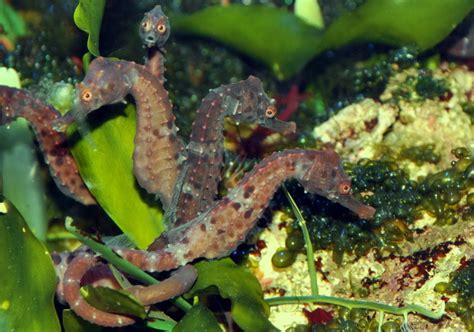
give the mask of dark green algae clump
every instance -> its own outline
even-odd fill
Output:
[[[446,304],[446,310],[450,313],[452,313],[460,317],[468,331],[474,331],[474,260],[466,261],[467,260],[461,262],[461,266],[458,270],[451,273],[449,282],[441,282],[436,285],[434,290],[449,298],[449,300]],[[456,296],[456,301],[450,298]]]
[[[353,192],[358,199],[376,208],[377,212],[372,220],[361,220],[349,211],[326,199],[316,195],[305,195],[301,187],[293,183],[289,185],[289,190],[296,199],[304,217],[315,249],[333,249],[333,260],[340,265],[344,254],[352,254],[358,257],[364,256],[371,249],[376,249],[380,256],[398,252],[400,244],[406,240],[412,240],[413,234],[412,223],[426,214],[436,219],[435,225],[448,225],[471,218],[474,214],[474,193],[469,193],[469,189],[474,187],[474,162],[466,148],[457,148],[452,151],[456,159],[450,168],[430,175],[417,181],[411,180],[406,172],[400,168],[396,162],[387,160],[362,160],[355,164],[345,164],[346,170],[352,179]],[[303,252],[304,244],[302,234],[297,223],[293,222],[287,226],[288,235],[285,247],[277,251],[271,259],[274,266],[280,268],[288,267],[294,262],[298,253]],[[280,193],[275,201],[276,206],[287,205],[285,197]],[[419,151],[425,151],[417,162],[432,162],[432,156],[426,159],[426,150]]]

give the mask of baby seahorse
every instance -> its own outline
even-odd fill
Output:
[[[196,114],[196,118],[193,124],[189,142],[186,148],[186,159],[178,178],[177,185],[174,192],[172,203],[165,216],[167,224],[167,229],[173,229],[195,218],[198,214],[208,210],[215,200],[217,193],[217,188],[222,176],[224,141],[223,129],[225,117],[231,117],[235,122],[250,123],[257,123],[265,127],[285,134],[294,133],[297,127],[294,122],[283,122],[276,118],[276,108],[273,100],[268,97],[264,91],[262,83],[258,78],[251,76],[247,79],[236,83],[225,85],[211,91],[203,100]]]
[[[67,139],[65,133],[53,130],[53,122],[61,116],[53,107],[42,102],[25,90],[11,88],[4,86],[0,86],[0,125],[5,125],[20,117],[28,121],[32,128],[36,136],[40,148],[49,167],[50,173],[61,192],[77,201],[87,205],[92,205],[97,203],[88,190],[79,174],[78,168],[76,163],[69,151],[67,144]]]
[[[134,164],[134,173],[140,186],[149,192],[157,195],[165,208],[170,204],[178,173],[178,167],[181,149],[181,143],[177,135],[177,130],[171,104],[168,97],[168,93],[158,79],[144,67],[133,62],[125,61],[114,61],[99,57],[91,62],[87,73],[83,81],[76,86],[77,94],[75,108],[58,122],[59,127],[66,125],[73,120],[83,120],[87,114],[105,105],[122,101],[126,95],[131,94],[135,100],[137,111],[137,123],[135,139],[135,148],[133,156]]]
[[[160,5],[156,5],[152,10],[146,13],[140,24],[139,34],[143,44],[147,49],[147,56],[145,66],[148,70],[159,79],[161,84],[164,84],[165,80],[164,75],[165,70],[164,63],[165,62],[163,45],[167,42],[170,35],[170,26],[168,18],[163,12]]]

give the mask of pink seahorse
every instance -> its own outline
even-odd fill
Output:
[[[276,118],[276,108],[273,100],[266,95],[262,83],[258,78],[251,76],[247,79],[236,83],[225,85],[213,90],[205,97],[196,113],[196,118],[193,124],[189,142],[186,148],[186,158],[175,189],[172,203],[165,216],[167,224],[167,229],[171,230],[195,218],[198,214],[208,210],[215,200],[217,193],[217,188],[222,176],[223,154],[223,143],[224,139],[223,130],[225,117],[231,117],[234,121],[244,123],[256,123],[273,130],[287,134],[295,132],[296,126],[294,122],[283,122]]]
[[[116,314],[102,311],[94,307],[87,302],[80,295],[80,289],[83,284],[86,275],[91,272],[93,268],[97,268],[99,258],[87,252],[81,252],[69,263],[63,279],[63,293],[64,299],[70,306],[76,314],[89,321],[98,325],[114,327],[130,325],[135,323],[136,319],[120,314]],[[185,265],[176,271],[172,276],[158,284],[147,286],[133,286],[125,289],[138,300],[138,302],[145,306],[158,303],[182,294],[189,290],[194,283],[197,277],[197,271],[192,265]],[[99,276],[99,282],[104,283],[104,278]],[[119,289],[115,284],[111,287]],[[97,273],[93,276],[97,278]],[[86,284],[92,284],[90,281]]]
[[[91,62],[86,76],[82,82],[77,85],[77,100],[75,108],[59,121],[56,126],[60,127],[74,120],[83,121],[87,114],[105,105],[111,104],[122,101],[126,95],[130,94],[134,97],[137,109],[137,123],[135,140],[134,161],[134,173],[140,186],[149,192],[157,195],[165,208],[170,204],[178,173],[178,167],[181,149],[181,143],[177,135],[177,130],[171,104],[167,92],[157,78],[144,67],[133,62],[123,61],[114,61],[99,57]]]
[[[67,144],[67,138],[64,132],[58,132],[53,129],[53,122],[61,116],[52,106],[46,104],[34,97],[27,91],[4,86],[0,86],[0,125],[4,125],[9,123],[19,117],[23,118],[29,122],[35,134],[46,163],[48,164],[51,176],[62,193],[86,205],[92,205],[97,203],[88,190],[79,174],[78,168],[76,163],[69,151]]]
[[[213,205],[210,209],[183,226],[167,231],[156,240],[160,243],[160,248],[153,251],[145,251],[116,248],[118,254],[143,270],[151,272],[172,270],[201,257],[211,259],[226,256],[244,239],[266,207],[274,193],[284,180],[293,178],[299,181],[307,191],[324,196],[350,209],[362,218],[372,218],[375,211],[372,207],[362,204],[351,195],[351,181],[343,171],[339,157],[334,151],[317,151],[296,149],[272,154],[253,168],[227,196]],[[80,293],[79,282],[87,271],[86,262],[78,260],[77,265],[73,262],[66,273],[67,277],[64,282],[65,296],[67,301],[72,308],[81,306],[82,302]],[[106,314],[108,326],[120,326],[130,323],[120,316],[89,308],[76,313],[85,319],[97,322],[101,316]]]

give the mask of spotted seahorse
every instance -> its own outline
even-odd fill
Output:
[[[125,315],[111,313],[99,310],[84,300],[80,294],[80,290],[85,275],[96,268],[99,258],[88,252],[81,252],[69,263],[63,279],[63,290],[64,300],[67,302],[77,315],[95,324],[105,326],[114,327],[130,325],[135,323],[135,319]],[[197,277],[197,270],[191,265],[185,265],[177,270],[172,276],[160,283],[149,286],[134,286],[124,289],[138,300],[138,302],[145,306],[158,303],[182,294],[189,290],[194,283]],[[99,280],[103,282],[103,278]],[[111,288],[119,288],[115,286]]]
[[[214,204],[211,209],[201,214],[188,223],[168,231],[161,235],[156,241],[166,245],[154,251],[144,251],[119,248],[115,248],[115,252],[141,269],[151,272],[172,270],[201,257],[211,259],[226,256],[242,242],[268,204],[275,191],[285,180],[293,178],[299,181],[308,192],[321,195],[348,208],[363,218],[372,218],[375,212],[373,208],[358,201],[351,195],[351,185],[350,180],[342,168],[339,156],[334,151],[320,151],[295,149],[276,153],[266,158],[253,168],[227,196]],[[90,308],[82,310],[83,299],[80,294],[79,282],[87,271],[87,263],[91,268],[93,258],[84,258],[84,261],[79,259],[68,268],[64,282],[66,300],[72,308],[80,308],[78,314],[85,319],[98,322],[105,315],[110,326],[119,326],[131,323],[120,316]]]
[[[212,208],[182,226],[170,230],[162,234],[155,242],[166,243],[161,249],[147,252],[138,250],[120,249],[115,251],[120,255],[142,269],[150,272],[171,270],[201,257],[211,259],[226,256],[239,244],[244,240],[246,235],[253,227],[256,221],[268,204],[269,200],[282,182],[290,178],[298,180],[308,192],[321,195],[348,208],[363,218],[371,218],[376,210],[356,200],[351,194],[351,185],[350,180],[342,168],[339,156],[332,151],[295,150],[275,153],[255,166],[226,197],[214,204]]]
[[[154,75],[149,72],[144,66],[128,61],[114,61],[99,57],[91,62],[87,73],[83,81],[76,86],[76,103],[74,109],[57,122],[57,126],[61,127],[75,120],[83,121],[87,114],[105,105],[122,101],[126,95],[131,94],[135,100],[137,111],[137,123],[135,139],[135,149],[133,154],[134,164],[134,173],[139,184],[150,193],[156,194],[160,198],[164,208],[170,204],[178,173],[178,166],[182,144],[177,136],[177,129],[175,125],[175,117],[172,112],[172,106],[168,97],[168,93]]]
[[[167,229],[173,229],[195,218],[198,214],[208,210],[216,198],[218,184],[221,179],[223,160],[223,143],[224,139],[223,130],[225,117],[231,117],[235,122],[250,123],[257,123],[267,128],[286,134],[295,132],[296,126],[293,122],[288,123],[276,119],[276,108],[273,100],[268,97],[263,89],[262,83],[258,78],[251,76],[247,79],[236,83],[225,85],[213,90],[205,97],[196,113],[196,118],[193,124],[189,142],[186,148],[186,160],[178,178],[177,185],[174,192],[172,204],[166,213]]]
[[[26,119],[32,127],[37,139],[40,148],[49,167],[50,173],[56,184],[62,193],[86,205],[96,204],[95,200],[88,190],[79,174],[77,165],[68,148],[66,135],[62,132],[58,132],[53,129],[53,122],[61,116],[53,107],[44,103],[33,96],[27,91],[4,86],[0,86],[0,125],[4,125],[9,123],[19,117]]]

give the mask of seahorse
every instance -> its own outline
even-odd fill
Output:
[[[64,300],[67,302],[77,315],[95,324],[104,326],[115,327],[130,325],[135,323],[136,319],[130,317],[125,315],[106,312],[98,309],[89,304],[80,294],[81,283],[84,279],[84,276],[94,268],[96,268],[99,258],[88,252],[82,252],[72,259],[68,266],[63,278],[63,292]],[[197,271],[192,265],[185,265],[177,270],[172,276],[158,284],[147,286],[134,286],[124,289],[133,295],[141,304],[145,306],[161,302],[182,294],[189,290],[194,283],[197,277]],[[105,280],[102,277],[101,281]]]
[[[68,113],[56,123],[56,127],[63,127],[75,120],[83,121],[87,114],[105,105],[112,104],[123,100],[126,95],[130,94],[134,97],[137,109],[137,123],[135,141],[135,149],[133,154],[134,164],[134,173],[140,186],[159,197],[165,209],[170,204],[178,173],[178,166],[181,155],[181,143],[177,135],[177,129],[175,125],[175,117],[172,112],[172,106],[167,92],[154,75],[149,72],[144,66],[128,61],[113,61],[99,56],[91,62],[87,73],[83,81],[76,86],[76,101],[74,109]]]
[[[294,122],[283,122],[276,118],[277,110],[272,99],[268,97],[263,89],[262,83],[258,78],[251,76],[247,79],[236,83],[225,85],[211,91],[203,100],[196,114],[196,118],[193,124],[189,142],[186,148],[186,159],[177,181],[172,203],[165,216],[167,223],[167,229],[173,229],[193,219],[199,214],[209,209],[216,197],[218,184],[222,177],[223,153],[223,144],[224,138],[223,131],[224,117],[231,117],[235,122],[250,123],[257,123],[267,128],[286,134],[295,132],[296,126]]]
[[[164,84],[165,80],[164,74],[165,70],[164,64],[165,60],[164,55],[165,51],[163,47],[170,35],[170,26],[168,18],[163,12],[160,5],[156,5],[152,10],[146,13],[140,24],[139,34],[143,44],[147,49],[147,56],[145,66],[149,72],[156,76],[160,80],[160,84]]]
[[[294,149],[272,154],[256,165],[252,171],[246,174],[236,187],[231,190],[226,197],[217,202],[207,211],[201,214],[188,223],[163,233],[155,242],[165,243],[160,249],[153,251],[143,251],[117,248],[116,252],[123,257],[143,270],[151,272],[171,270],[201,257],[212,259],[228,255],[238,244],[242,242],[266,207],[277,188],[287,179],[293,178],[300,182],[308,192],[321,195],[353,211],[361,218],[372,218],[376,210],[356,200],[351,194],[351,183],[341,166],[340,157],[333,151],[322,151]]]
[[[57,186],[61,192],[77,201],[87,205],[95,205],[96,201],[88,190],[79,174],[78,168],[76,163],[68,149],[67,142],[67,138],[64,132],[58,132],[53,129],[53,122],[61,116],[60,113],[51,106],[44,103],[30,94],[28,91],[4,86],[0,86],[0,125],[5,125],[20,117],[28,121],[32,128],[35,134],[46,163],[49,167],[50,173]]]
[[[226,256],[242,242],[268,204],[275,191],[285,180],[293,178],[299,181],[308,192],[324,196],[351,210],[363,218],[372,218],[376,210],[356,200],[351,194],[351,181],[342,169],[339,156],[333,151],[320,151],[295,149],[276,153],[266,158],[254,167],[227,196],[213,205],[211,209],[201,214],[188,223],[164,233],[155,241],[165,245],[155,251],[144,251],[119,248],[114,249],[116,253],[143,270],[153,272],[172,270],[202,257],[212,259]],[[75,263],[76,257],[67,270],[64,282],[64,292],[66,300],[75,311],[85,319],[109,326],[120,326],[134,323],[119,315],[102,312],[88,305],[81,297],[79,283],[85,273],[95,265],[95,258],[82,256]]]

